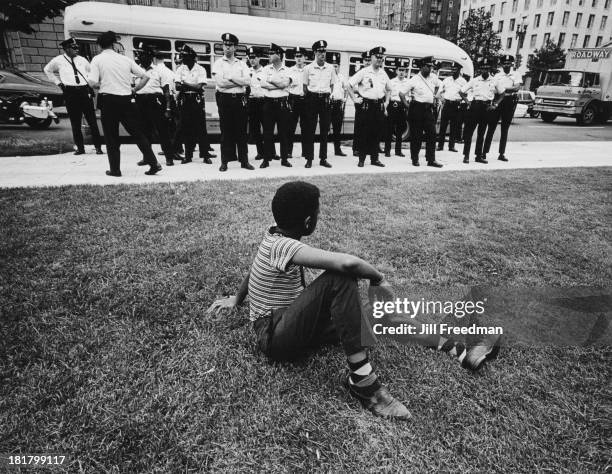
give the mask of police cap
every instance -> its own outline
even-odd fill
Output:
[[[269,54],[275,54],[284,55],[284,49],[278,45],[274,43],[271,43],[270,46],[269,50]]]
[[[180,53],[182,56],[189,57],[196,57],[196,52],[191,47],[186,44],[184,44],[180,51]]]
[[[385,48],[381,46],[379,46],[372,48],[368,53],[368,54],[371,58],[372,55],[384,55],[386,51],[386,49]]]
[[[221,35],[221,40],[225,43],[235,45],[237,45],[239,42],[238,38],[233,34],[231,33],[225,33]]]
[[[72,47],[73,48],[78,48],[78,44],[76,40],[73,38],[68,38],[61,42],[60,41],[60,46],[65,49],[68,48]]]
[[[415,60],[415,64],[420,68],[424,66],[433,66],[434,61],[433,56],[428,56]]]
[[[331,59],[331,64],[335,65],[339,65],[340,59],[339,55],[337,54],[332,54]]]
[[[362,61],[363,60],[370,60],[370,55],[368,51],[366,51],[361,54]]]
[[[324,40],[320,40],[313,43],[312,48],[313,51],[316,51],[322,49],[326,49],[328,45],[328,43]]]
[[[514,57],[511,55],[506,54],[506,55],[501,56],[501,63],[504,65],[512,65],[514,62]]]

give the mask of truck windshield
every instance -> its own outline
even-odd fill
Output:
[[[571,71],[549,71],[546,76],[545,85],[562,85],[567,86],[580,87],[582,82],[583,76],[583,72]]]

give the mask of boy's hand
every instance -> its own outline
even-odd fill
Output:
[[[376,285],[370,284],[368,291],[368,297],[370,302],[379,301],[392,301],[396,298],[393,290],[390,284],[387,280],[383,280],[380,284]]]
[[[217,300],[213,302],[207,311],[207,315],[218,315],[225,309],[234,310],[237,306],[237,296],[228,296],[228,297]]]

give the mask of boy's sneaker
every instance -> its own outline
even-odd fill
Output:
[[[386,418],[395,418],[403,420],[409,420],[412,416],[408,409],[400,402],[391,395],[386,387],[382,386],[370,397],[366,397],[359,393],[349,380],[350,373],[344,379],[344,385],[352,396],[361,402],[363,407],[371,411],[374,415]]]
[[[462,367],[474,371],[478,371],[483,367],[485,362],[496,358],[499,352],[502,339],[502,334],[498,335],[492,335],[487,337],[476,345],[469,348],[465,357],[462,362]]]

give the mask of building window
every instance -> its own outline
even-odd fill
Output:
[[[462,17],[462,21],[465,21],[466,17],[467,11],[463,11]]]
[[[588,19],[587,26],[587,28],[591,28],[592,27],[594,23],[595,15],[591,14]]]
[[[509,49],[512,47],[512,37],[508,37],[510,38],[507,38],[506,48]]]
[[[606,26],[607,22],[607,16],[603,16],[601,20],[600,29],[600,30],[604,30]]]
[[[454,5],[454,4],[453,0],[450,0],[449,5],[449,9],[452,9]]]
[[[186,0],[186,8],[190,10],[192,10],[209,11],[210,9],[209,1],[207,0]]]
[[[513,0],[512,7],[512,11],[513,13],[517,11],[518,4],[518,0]]]
[[[550,40],[550,33],[545,33],[544,35],[543,46],[545,46]]]
[[[530,48],[533,49],[536,47],[537,38],[537,34],[532,34],[530,40]]]
[[[525,0],[524,9],[525,11],[529,10],[530,4],[530,0]]]
[[[567,26],[569,20],[570,12],[566,11],[565,11],[563,15],[562,22],[562,26]]]
[[[580,26],[582,17],[582,13],[578,13],[576,14],[575,27],[579,27]]]
[[[554,12],[550,12],[548,13],[547,22],[547,26],[552,26],[554,19]]]
[[[265,0],[250,0],[250,5],[253,7],[261,7],[261,8],[265,7]]]
[[[551,6],[555,6],[557,2],[557,0],[550,0],[550,4]]]
[[[597,0],[592,0],[592,6],[594,9],[597,5]]]
[[[310,13],[333,14],[335,11],[335,0],[304,0],[303,9],[304,12]]]
[[[492,4],[490,7],[490,14],[492,18],[495,14],[495,4]]]
[[[511,19],[510,22],[509,27],[509,31],[514,31],[515,23],[515,19]]]
[[[587,48],[589,44],[590,40],[590,35],[585,35],[582,48]]]
[[[447,35],[450,34],[450,26],[447,26],[446,29],[446,33]]]
[[[365,26],[371,26],[371,20],[362,20],[362,24]]]
[[[596,40],[595,48],[596,47],[602,46],[601,45],[603,38],[602,36],[598,36]]]
[[[604,7],[605,9],[609,9],[610,5],[610,0],[605,0],[605,4]]]
[[[563,47],[563,45],[565,38],[566,34],[564,33],[560,33],[558,43],[559,48]]]
[[[373,4],[375,3],[375,0],[360,0],[360,3]]]
[[[500,33],[503,31],[504,22],[503,21],[499,21],[498,24],[498,28],[497,32]]]
[[[570,48],[575,48],[575,47],[577,43],[578,38],[578,34],[573,34],[572,36],[571,45],[570,43]]]
[[[543,5],[543,0],[537,0],[537,8],[541,8]]]
[[[541,14],[540,16],[540,14],[536,14],[534,18],[534,24],[537,29],[540,25]]]
[[[304,0],[303,7],[303,11],[306,12],[317,12],[317,0]],[[260,2],[263,0],[259,0]]]
[[[507,2],[502,2],[500,8],[500,16],[504,14],[506,3]]]
[[[571,0],[566,0],[566,5],[571,5]]]

